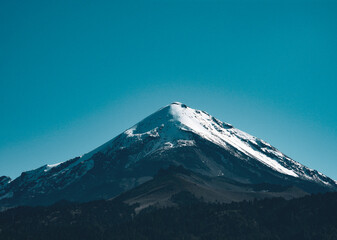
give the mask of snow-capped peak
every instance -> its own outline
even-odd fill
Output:
[[[291,159],[264,141],[237,129],[231,125],[217,119],[204,111],[193,109],[180,102],[175,102],[160,109],[113,139],[84,155],[58,164],[46,165],[36,169],[22,173],[20,177],[12,181],[5,177],[0,178],[0,201],[10,201],[18,197],[30,202],[33,196],[37,197],[45,195],[55,196],[56,192],[65,191],[70,194],[70,199],[77,199],[76,192],[85,193],[88,186],[89,192],[97,187],[95,197],[111,196],[138,185],[152,178],[160,168],[165,168],[170,165],[182,165],[192,171],[212,177],[222,176],[245,183],[259,183],[263,182],[280,184],[292,184],[296,186],[305,187],[309,192],[319,191],[323,189],[337,190],[337,182],[331,179],[315,170],[310,169]],[[110,191],[99,186],[108,186],[113,187],[109,195],[104,195]],[[310,185],[317,189],[311,189]]]
[[[173,102],[152,114],[124,132],[122,134],[83,156],[80,161],[85,161],[89,159],[97,152],[110,152],[115,150],[128,148],[138,142],[146,142],[146,139],[156,139],[149,145],[132,160],[125,165],[127,167],[138,161],[143,157],[151,154],[169,149],[195,145],[195,140],[192,134],[196,134],[202,138],[213,143],[226,150],[231,151],[235,149],[243,155],[256,160],[277,172],[285,175],[293,177],[321,183],[325,185],[335,184],[335,182],[327,177],[323,174],[304,166],[288,157],[266,142],[253,136],[233,127],[232,125],[221,121],[204,111],[193,109],[180,102]],[[118,137],[118,143],[115,142]]]
[[[248,143],[253,141],[256,145],[256,138],[250,135],[232,127],[231,125],[224,123],[208,114],[208,113],[190,108],[183,104],[170,104],[170,110],[175,119],[181,124],[181,129],[187,131],[191,131],[220,146],[226,148],[230,145],[241,151],[243,153],[255,158],[265,164],[277,171],[291,176],[298,177],[298,175],[293,171],[283,166],[274,159],[269,157],[255,149]],[[283,154],[279,152],[279,155],[283,156]]]
[[[128,140],[127,142],[123,142],[124,147],[133,142],[131,139],[136,140],[142,140],[147,137],[158,138],[157,142],[147,154],[160,150],[177,147],[186,146],[192,146],[194,142],[192,135],[187,133],[193,133],[225,149],[235,148],[243,154],[254,159],[280,173],[293,177],[315,181],[321,181],[325,184],[330,184],[324,180],[326,176],[308,168],[291,159],[264,141],[233,127],[232,125],[219,120],[204,111],[193,109],[182,103],[178,102],[173,102],[159,110],[124,132]],[[98,149],[102,150],[102,146]]]

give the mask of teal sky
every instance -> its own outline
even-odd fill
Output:
[[[175,101],[183,102],[191,107],[204,110],[223,121],[228,122],[240,129],[267,141],[292,158],[337,180],[337,106],[337,1],[301,1],[291,0],[239,1],[191,1],[160,0],[148,1],[61,1],[30,1],[2,0],[0,7],[0,175],[18,176],[21,172],[44,165],[64,161],[87,152],[107,141],[161,107]]]

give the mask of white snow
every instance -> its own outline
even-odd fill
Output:
[[[58,166],[64,162],[59,162],[61,163],[51,164],[46,165],[46,166],[44,170],[46,172],[53,168]]]
[[[149,146],[151,148],[144,150],[144,153],[139,153],[126,167],[145,156],[161,150],[178,147],[187,146],[194,146],[195,144],[191,136],[187,132],[192,132],[214,143],[223,148],[227,149],[231,146],[237,149],[244,154],[255,159],[281,173],[295,177],[299,175],[294,171],[283,166],[277,160],[285,156],[282,153],[274,150],[265,148],[263,151],[272,153],[276,158],[272,158],[261,152],[253,148],[249,143],[257,144],[257,138],[237,129],[233,128],[230,124],[222,122],[203,111],[192,109],[179,102],[175,102],[163,108],[146,118],[123,133],[125,136],[120,143],[118,149],[127,148],[138,141],[145,141],[148,137],[157,138],[156,142]],[[83,160],[88,159],[95,153],[99,151],[105,152],[116,146],[113,139],[95,150],[85,155]],[[260,140],[266,146],[271,148],[270,144]]]
[[[190,108],[179,102],[175,102],[160,109],[154,113],[127,130],[122,134],[83,156],[81,161],[88,161],[97,151],[106,152],[130,147],[138,142],[146,142],[145,148],[135,156],[130,156],[130,160],[125,167],[128,167],[144,157],[159,151],[186,146],[195,146],[195,142],[191,133],[197,134],[201,137],[216,144],[221,147],[227,150],[234,148],[238,150],[243,154],[256,160],[282,174],[318,182],[323,182],[326,177],[315,173],[308,175],[308,168],[289,158],[266,142],[242,131],[235,128],[230,124],[222,122],[203,111]],[[234,151],[233,154],[241,159],[241,155]],[[247,161],[245,158],[241,161]]]
[[[281,173],[296,177],[299,176],[293,171],[284,167],[274,159],[273,159],[258,151],[253,149],[247,142],[250,141],[256,143],[256,138],[237,129],[232,128],[226,129],[219,125],[220,121],[214,118],[208,114],[204,112],[195,110],[188,107],[184,108],[177,104],[170,105],[171,112],[173,116],[181,125],[181,129],[188,131],[191,131],[207,139],[220,146],[225,148],[230,145],[241,151],[241,152],[258,160],[268,166]],[[282,155],[284,154],[278,153],[276,154],[284,156]],[[243,139],[247,141],[243,141]]]
[[[195,146],[195,141],[193,140],[179,140],[178,139],[177,144],[179,147],[190,146]]]

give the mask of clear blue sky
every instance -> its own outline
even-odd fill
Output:
[[[22,171],[53,163],[64,161],[87,152],[107,141],[161,107],[175,101],[180,101],[194,108],[205,110],[216,117],[267,141],[294,159],[337,180],[337,26],[337,1],[284,0],[246,1],[191,1],[160,0],[148,1],[61,1],[0,1],[0,175],[18,176]]]

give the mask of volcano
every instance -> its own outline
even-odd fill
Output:
[[[110,199],[137,187],[155,180],[156,175],[160,169],[166,169],[172,166],[180,166],[196,176],[192,179],[202,179],[207,178],[209,182],[221,182],[223,178],[237,186],[267,184],[283,186],[291,186],[306,193],[337,191],[337,182],[317,171],[309,168],[295,161],[264,141],[248,134],[234,127],[230,124],[221,121],[204,111],[193,109],[177,101],[162,108],[106,143],[88,153],[76,158],[55,165],[46,165],[34,170],[24,172],[17,178],[12,180],[4,176],[0,178],[0,207],[8,207],[22,205],[46,205],[51,204],[62,199],[83,202],[98,199]],[[217,197],[226,195],[218,185],[214,191],[221,192]],[[250,188],[245,186],[245,191]]]

